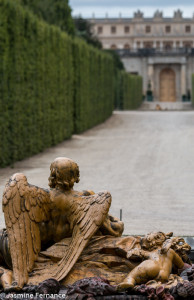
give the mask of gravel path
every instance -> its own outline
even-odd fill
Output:
[[[55,157],[66,156],[75,160],[80,165],[81,180],[75,189],[93,189],[94,191],[109,190],[113,197],[111,213],[119,218],[121,208],[123,212],[123,220],[125,224],[125,234],[144,234],[154,230],[167,231],[173,231],[175,235],[194,235],[194,111],[183,112],[179,111],[174,112],[166,111],[156,112],[132,111],[130,112],[115,112],[111,118],[104,123],[80,135],[74,135],[71,140],[66,141],[35,156],[15,164],[14,168],[0,169],[0,196],[2,197],[4,185],[9,176],[16,172],[23,172],[28,178],[28,182],[47,188],[47,179],[49,175],[49,165]],[[0,214],[0,227],[4,226],[3,214]]]

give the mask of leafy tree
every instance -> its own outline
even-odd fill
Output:
[[[88,43],[92,45],[97,48],[102,49],[102,45],[101,43],[95,35],[94,35],[92,27],[92,24],[88,21],[87,20],[80,17],[76,17],[75,19],[74,17],[74,22],[76,30],[76,35],[81,38],[82,38]]]
[[[48,23],[60,27],[60,29],[72,35],[75,33],[75,29],[73,20],[71,14],[71,9],[69,5],[69,1],[67,0],[20,0],[20,3],[28,7],[37,15]]]

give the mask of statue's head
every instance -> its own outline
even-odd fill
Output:
[[[142,238],[142,247],[146,249],[151,249],[159,247],[157,246],[162,246],[166,239],[169,238],[169,235],[162,232],[152,232],[150,233],[149,233]]]
[[[49,186],[52,188],[59,188],[64,190],[68,190],[72,189],[75,182],[78,183],[79,181],[79,168],[77,164],[72,160],[68,158],[64,157],[61,157],[57,158],[51,163],[50,168]]]

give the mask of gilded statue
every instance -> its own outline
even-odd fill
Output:
[[[107,191],[96,193],[92,191],[86,191],[80,192],[73,189],[75,183],[79,183],[79,167],[72,159],[61,157],[54,160],[50,167],[50,172],[49,183],[50,189],[45,189],[29,184],[25,175],[18,173],[14,174],[6,184],[3,196],[3,209],[6,227],[7,231],[2,233],[4,238],[0,241],[4,246],[0,246],[2,259],[8,264],[9,270],[2,267],[0,271],[2,275],[1,279],[4,290],[9,290],[13,289],[18,290],[22,288],[28,281],[29,274],[32,270],[36,259],[41,250],[42,245],[52,242],[55,243],[66,237],[72,237],[69,246],[57,266],[52,270],[52,274],[48,273],[48,278],[52,277],[59,281],[65,278],[76,262],[93,235],[99,231],[115,236],[120,236],[123,231],[123,223],[118,221],[108,214],[111,203],[111,195]]]
[[[141,248],[135,248],[128,251],[127,255],[127,259],[135,259],[139,258],[144,261],[137,265],[118,286],[119,290],[125,289],[134,288],[135,285],[146,283],[151,280],[154,280],[161,283],[167,282],[171,273],[173,266],[180,270],[191,267],[190,265],[185,263],[184,262],[179,254],[172,249],[173,245],[176,249],[181,251],[182,247],[178,244],[182,243],[183,239],[177,238],[170,239],[172,233],[166,234],[162,232],[154,232],[146,235],[142,240],[141,244]],[[189,245],[184,243],[187,247],[186,251],[189,250]]]
[[[77,281],[87,277],[102,277],[109,280],[111,284],[118,286],[118,291],[125,289],[131,289],[143,283],[158,286],[165,284],[168,288],[184,280],[178,276],[174,277],[171,273],[173,267],[180,271],[191,266],[188,256],[191,247],[181,238],[172,237],[172,233],[157,232],[148,234],[144,237],[136,236],[122,236],[124,226],[122,222],[108,213],[111,203],[111,194],[107,191],[95,193],[90,190],[78,191],[74,190],[74,184],[79,182],[80,175],[78,166],[73,160],[63,157],[58,157],[50,164],[49,189],[45,189],[29,184],[25,175],[18,173],[13,175],[6,184],[3,196],[3,210],[5,219],[6,229],[0,230],[0,281],[5,291],[20,290],[26,285],[36,285],[46,279],[53,278],[60,281],[62,285],[70,285]]]

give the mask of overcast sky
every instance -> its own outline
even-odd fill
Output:
[[[123,17],[132,17],[134,12],[139,9],[144,12],[144,16],[148,17],[152,16],[154,12],[158,9],[162,11],[165,17],[169,17],[173,16],[173,12],[179,8],[183,11],[183,17],[193,17],[194,9],[194,0],[69,0],[69,3],[73,11],[73,16],[81,15],[83,17],[91,17],[94,12],[95,17],[104,17],[107,12],[109,17],[118,17],[120,12]]]

